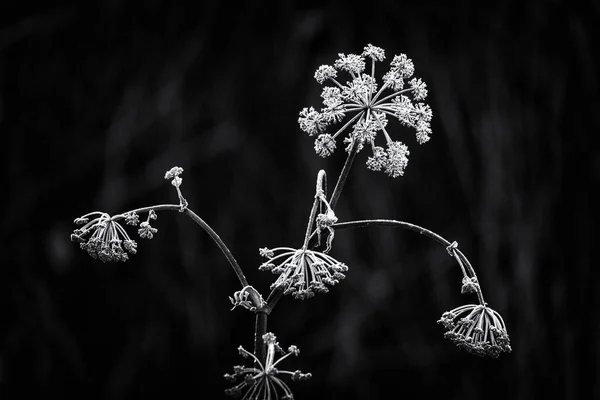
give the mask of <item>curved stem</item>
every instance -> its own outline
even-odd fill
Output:
[[[364,220],[339,223],[332,225],[332,228],[339,229],[361,227],[366,227],[371,225],[388,226],[392,226],[399,227],[417,232],[430,238],[445,246],[447,248],[453,244],[436,233],[420,226],[402,221],[379,219],[374,220]],[[466,265],[468,271],[475,278],[477,277],[472,266],[464,254],[456,248],[453,248],[452,254],[459,264],[464,274],[463,263]],[[484,305],[486,304],[483,297],[482,291],[478,289],[477,293],[480,304]]]
[[[168,204],[159,205],[144,207],[128,211],[129,212],[114,215],[111,219],[115,221],[125,218],[127,214],[132,213],[140,213],[149,212],[150,210],[159,211],[178,211],[182,208],[180,205]]]
[[[206,222],[190,209],[186,207],[183,210],[190,218],[204,229],[217,245],[227,259],[234,271],[242,287],[250,286],[242,270],[234,256],[220,237]],[[125,218],[126,215],[130,213],[141,213],[148,212],[151,210],[158,211],[162,211],[166,210],[171,211],[182,211],[182,206],[183,205],[163,204],[164,205],[159,205],[144,207],[129,211],[126,213],[118,214],[112,217],[112,220],[119,220]],[[255,307],[260,310],[264,306],[261,301],[260,296],[256,291],[250,291],[250,296]]]
[[[184,213],[190,217],[190,218],[204,229],[217,245],[224,255],[232,267],[242,286],[242,287],[249,286],[249,284],[241,268],[231,252],[216,232],[201,218],[190,209],[185,207]],[[257,308],[261,306],[257,293],[250,291],[250,294],[254,304]],[[178,210],[181,210],[178,205]]]

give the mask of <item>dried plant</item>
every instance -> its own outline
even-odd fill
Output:
[[[379,88],[375,75],[375,64],[385,59],[384,49],[368,44],[361,54],[340,54],[333,66],[323,65],[316,70],[315,78],[319,84],[330,83],[334,86],[325,86],[321,95],[324,106],[319,112],[311,106],[300,111],[298,121],[301,130],[316,138],[314,147],[317,154],[325,158],[335,151],[337,138],[344,132],[347,157],[331,196],[327,196],[326,173],[322,170],[317,173],[315,196],[301,247],[259,248],[259,254],[267,260],[257,268],[278,275],[265,300],[259,291],[248,282],[240,266],[229,249],[213,229],[189,207],[181,191],[183,167],[173,167],[164,176],[176,188],[179,203],[148,206],[112,216],[103,212],[92,212],[74,220],[79,226],[70,237],[94,258],[103,261],[126,261],[138,251],[138,245],[129,235],[121,222],[136,227],[141,238],[152,239],[159,231],[152,224],[159,211],[177,211],[188,216],[209,234],[223,253],[236,274],[242,288],[229,297],[234,309],[238,306],[256,314],[254,349],[252,353],[239,346],[240,355],[253,359],[253,366],[234,366],[234,374],[224,374],[232,382],[241,381],[225,393],[245,399],[293,399],[292,391],[282,377],[288,375],[293,381],[308,379],[310,374],[280,370],[276,367],[286,357],[300,354],[296,346],[290,346],[287,353],[279,346],[273,333],[266,332],[268,320],[282,295],[291,295],[294,299],[307,300],[318,294],[325,294],[352,272],[351,267],[328,254],[332,249],[336,230],[377,225],[398,227],[415,231],[442,244],[459,265],[463,274],[461,293],[477,295],[478,303],[461,306],[443,314],[438,322],[448,331],[444,335],[460,348],[481,356],[498,357],[500,353],[512,351],[503,318],[484,301],[480,285],[472,265],[459,249],[456,242],[450,242],[434,232],[407,222],[383,219],[338,222],[335,208],[356,156],[366,146],[370,146],[372,154],[366,161],[367,169],[383,172],[394,179],[404,174],[410,152],[403,142],[393,140],[387,129],[389,116],[398,119],[401,125],[415,129],[417,143],[423,144],[430,140],[432,111],[424,101],[427,95],[426,83],[414,76],[414,63],[404,54],[393,56],[389,70],[382,77],[383,83]],[[344,122],[334,134],[326,133],[328,126]],[[343,85],[337,73],[347,73],[351,79]],[[375,144],[380,132],[385,142],[385,148]],[[283,355],[275,360],[275,353]],[[140,222],[143,213],[147,218]]]

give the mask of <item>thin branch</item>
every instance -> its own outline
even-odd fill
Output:
[[[474,269],[467,258],[458,248],[451,248],[453,244],[436,233],[417,225],[402,221],[379,219],[375,220],[364,220],[339,223],[332,225],[332,228],[337,229],[363,227],[374,225],[383,226],[390,226],[399,227],[413,231],[426,236],[445,246],[448,250],[450,247],[453,251],[449,251],[450,255],[454,257],[463,269],[463,263],[474,278],[477,278]],[[481,288],[477,292],[478,297],[481,304],[485,304]]]

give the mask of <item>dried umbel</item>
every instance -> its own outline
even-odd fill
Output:
[[[314,297],[314,293],[327,293],[329,290],[327,286],[333,286],[346,277],[343,273],[347,271],[348,267],[327,254],[302,248],[298,249],[281,247],[270,250],[266,248],[260,249],[260,255],[270,259],[258,268],[262,271],[270,271],[281,276],[271,285],[271,289],[282,288],[284,294],[290,294],[297,299],[308,299]]]
[[[74,230],[70,237],[72,241],[80,243],[80,247],[88,252],[91,257],[98,259],[104,262],[119,261],[123,262],[128,260],[128,253],[133,254],[137,254],[137,243],[132,240],[124,228],[118,221],[124,219],[127,225],[135,226],[139,224],[138,234],[141,238],[152,239],[158,230],[150,225],[150,220],[158,219],[156,213],[153,209],[149,209],[146,221],[140,223],[138,214],[134,211],[113,216],[102,212],[93,212],[85,215],[74,220],[75,224],[83,226]]]
[[[414,71],[413,61],[404,54],[396,55],[390,63],[390,70],[383,75],[383,85],[379,88],[375,76],[375,64],[385,59],[384,49],[368,44],[360,55],[354,54],[340,54],[333,66],[323,64],[315,73],[315,78],[319,84],[330,83],[334,86],[324,86],[321,96],[324,106],[320,112],[311,107],[303,109],[299,114],[298,122],[301,129],[311,136],[317,135],[314,146],[316,153],[324,158],[330,155],[336,150],[336,139],[352,125],[351,133],[344,139],[348,153],[354,147],[358,152],[366,145],[370,145],[373,156],[367,159],[367,168],[376,171],[382,171],[394,178],[403,175],[408,162],[409,151],[406,145],[399,141],[393,141],[386,128],[389,116],[398,119],[401,124],[415,129],[417,142],[422,144],[430,140],[432,112],[430,107],[421,101],[427,97],[427,85],[418,78],[413,77]],[[324,132],[329,125],[342,122],[347,116],[354,114],[342,127],[332,134]],[[338,71],[348,73],[351,79],[344,86],[338,77]],[[385,148],[375,144],[375,139],[380,131],[385,139]],[[364,73],[370,59],[370,73]]]
[[[237,347],[239,352],[244,358],[252,358],[254,362],[254,366],[248,367],[241,365],[234,366],[234,374],[225,374],[224,377],[231,382],[242,380],[239,384],[225,391],[226,394],[235,397],[241,397],[248,400],[256,399],[283,400],[290,400],[294,398],[290,388],[279,376],[289,375],[293,381],[301,381],[311,378],[311,373],[303,373],[298,370],[293,372],[276,368],[278,364],[291,355],[299,356],[299,349],[293,345],[288,348],[287,352],[282,349],[279,345],[274,334],[269,332],[263,335],[262,338],[267,347],[267,352],[264,364],[253,354],[247,351],[241,346]],[[276,354],[281,354],[280,358],[276,360]]]
[[[137,253],[137,243],[131,239],[123,227],[108,214],[100,212],[93,212],[74,220],[77,225],[83,225],[81,228],[75,229],[71,235],[71,240],[75,242],[79,242],[82,249],[87,251],[90,256],[103,262],[114,261],[124,261],[128,260],[128,253],[133,254]]]
[[[476,355],[497,358],[501,352],[511,352],[510,340],[503,320],[499,313],[490,308],[486,305],[472,305],[465,305],[444,313],[438,323],[444,326],[447,330],[444,337],[453,341],[458,347]]]

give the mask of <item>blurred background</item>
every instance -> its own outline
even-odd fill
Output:
[[[297,127],[298,112],[305,106],[321,107],[320,87],[312,77],[317,66],[333,63],[339,53],[360,53],[368,42],[387,50],[381,74],[394,54],[406,53],[429,88],[428,103],[434,111],[432,141],[420,146],[411,131],[390,120],[390,135],[410,146],[410,161],[404,177],[393,179],[365,168],[367,152],[359,154],[336,211],[340,221],[374,218],[402,219],[426,227],[459,244],[476,269],[488,304],[505,318],[514,351],[495,360],[471,356],[443,338],[443,328],[435,323],[443,312],[477,299],[460,293],[461,271],[442,246],[416,233],[392,228],[345,229],[337,232],[331,255],[350,266],[346,280],[329,293],[304,302],[283,297],[268,322],[282,345],[297,344],[302,353],[281,366],[313,373],[312,381],[291,384],[297,399],[384,399],[387,394],[468,399],[600,398],[600,351],[598,274],[591,261],[596,215],[590,193],[599,183],[600,157],[591,140],[600,128],[598,92],[598,51],[591,29],[600,16],[599,2],[576,5],[558,1],[511,1],[488,7],[466,0],[435,6],[418,2],[382,1],[352,9],[342,0],[315,7],[299,2],[249,2],[245,5],[206,0],[197,8],[157,0],[136,4],[112,0],[97,6],[4,4],[0,8],[0,126],[5,189],[2,197],[0,292],[0,398],[40,398],[133,399],[144,398],[225,398],[223,391],[231,385],[221,376],[244,361],[236,352],[237,345],[252,349],[254,316],[241,308],[230,312],[229,295],[240,288],[235,275],[212,240],[186,216],[164,211],[153,225],[160,230],[151,242],[137,238],[139,252],[124,264],[95,261],[69,240],[74,218],[97,209],[113,214],[144,206],[177,202],[176,193],[162,175],[175,164],[185,169],[182,189],[191,207],[217,231],[240,262],[250,282],[266,296],[274,275],[258,271],[258,247],[301,246],[319,169],[327,170],[331,191],[346,157],[341,148],[326,160],[314,155],[313,140]]]

